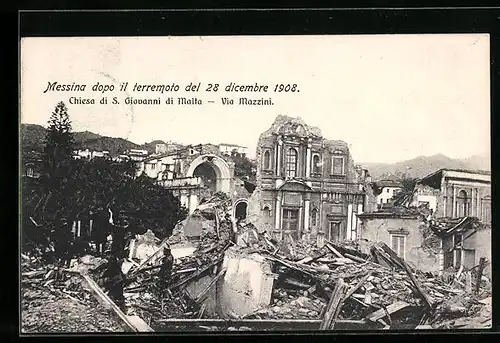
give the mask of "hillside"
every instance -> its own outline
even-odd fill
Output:
[[[490,170],[490,161],[489,156],[474,156],[464,159],[453,159],[441,154],[437,154],[432,156],[419,156],[413,159],[390,164],[382,163],[359,163],[369,170],[371,175],[374,180],[399,175],[406,173],[408,177],[422,177],[435,171],[442,168]],[[74,133],[75,143],[75,148],[80,149],[103,150],[107,150],[112,154],[119,154],[128,149],[142,149],[146,150],[150,153],[155,153],[155,148],[157,143],[165,143],[164,141],[156,140],[140,145],[122,138],[118,138],[103,136],[87,131]],[[40,125],[32,124],[21,124],[21,144],[23,151],[31,151],[40,152],[43,150],[46,129]]]
[[[402,175],[406,172],[407,177],[422,177],[442,168],[459,169],[486,170],[490,170],[490,161],[488,157],[484,156],[474,156],[464,159],[453,159],[442,154],[437,154],[430,156],[419,156],[413,159],[390,164],[378,163],[361,163],[364,167],[368,169],[371,175],[374,180],[388,177],[392,175]]]
[[[24,150],[29,151],[33,150],[34,151],[41,151],[45,143],[45,133],[46,129],[41,125],[29,124],[21,124],[20,133],[21,145]]]
[[[128,149],[144,149],[144,147],[142,146],[121,138],[102,136],[88,131],[74,132],[75,149],[107,150],[112,154],[119,154]],[[22,149],[25,151],[29,151],[42,152],[45,140],[46,130],[43,126],[35,124],[21,124],[20,136]]]

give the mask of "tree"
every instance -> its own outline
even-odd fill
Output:
[[[403,187],[404,191],[409,192],[413,192],[414,188],[416,184],[417,180],[416,178],[406,177],[401,177],[399,181],[400,181]]]
[[[56,179],[64,175],[65,169],[71,164],[74,141],[71,123],[66,106],[63,102],[59,102],[56,106],[48,122],[48,126],[46,136],[46,141],[44,149],[44,160],[46,164],[46,171],[51,179]]]
[[[65,106],[61,101],[50,118],[46,144],[43,157],[47,170],[39,179],[23,178],[22,185],[22,210],[23,246],[30,243],[46,245],[49,237],[56,243],[72,238],[71,223],[78,220],[88,224],[93,219],[91,235],[101,237],[110,231],[109,218],[109,209],[116,215],[123,213],[128,217],[133,233],[143,233],[149,228],[161,238],[170,235],[175,224],[186,217],[187,212],[178,199],[169,191],[156,184],[154,180],[144,176],[137,176],[137,164],[132,161],[119,162],[104,158],[95,158],[89,161],[72,158],[73,144],[70,119]],[[60,225],[66,220],[71,225]]]
[[[398,178],[404,189],[393,196],[393,204],[397,206],[409,206],[413,197],[414,190],[417,180],[416,178],[407,177],[405,175]]]
[[[244,156],[237,154],[232,155],[232,159],[235,165],[235,176],[240,178],[245,176],[249,178],[249,180],[255,180],[256,173],[255,172],[256,168],[255,163],[254,163],[249,159],[245,156]]]

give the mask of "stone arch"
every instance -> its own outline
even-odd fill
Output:
[[[277,190],[288,191],[311,191],[312,189],[310,186],[303,182],[298,180],[291,180],[284,183],[279,187],[278,186]]]
[[[220,157],[212,154],[207,154],[198,157],[192,161],[186,173],[186,177],[193,177],[196,169],[201,166],[204,167],[210,167],[213,171],[216,177],[215,191],[219,192],[230,193],[230,182],[232,177],[230,168],[226,161]]]
[[[237,219],[244,219],[247,217],[248,213],[248,200],[243,198],[236,200],[233,205],[233,217]]]

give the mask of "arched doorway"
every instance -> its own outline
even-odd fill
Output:
[[[219,156],[206,154],[198,157],[192,161],[186,173],[186,177],[191,177],[196,176],[201,178],[204,185],[208,187],[211,190],[217,192],[222,192],[226,193],[230,192],[230,181],[233,176],[232,171],[226,161]]]
[[[247,209],[248,205],[246,201],[239,201],[235,206],[235,213],[234,215],[237,220],[241,220],[246,218],[247,214]]]
[[[202,186],[205,187],[212,192],[216,192],[217,190],[217,175],[214,169],[208,162],[204,162],[196,167],[193,173],[193,176],[197,177],[201,177],[200,178],[202,182]]]

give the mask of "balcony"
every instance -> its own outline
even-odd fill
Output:
[[[186,178],[181,178],[171,179],[161,180],[157,181],[159,185],[165,187],[163,188],[172,189],[177,189],[196,188],[200,187],[202,183],[202,181],[200,177],[184,177]]]

